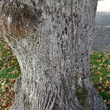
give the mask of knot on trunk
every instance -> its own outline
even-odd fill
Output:
[[[28,5],[22,3],[17,1],[13,1],[9,3],[8,2],[3,4],[2,11],[1,9],[1,13],[2,23],[3,21],[2,26],[3,28],[2,29],[6,31],[8,33],[16,37],[22,37],[26,35],[27,33],[31,32],[36,31],[36,28],[35,28],[40,22],[41,10],[38,10],[28,6]]]

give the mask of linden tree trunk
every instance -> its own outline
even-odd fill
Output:
[[[22,75],[17,80],[15,84],[15,100],[13,105],[10,110],[106,110],[105,104],[100,96],[96,92],[93,87],[91,83],[90,72],[90,55],[92,42],[94,34],[94,21],[97,4],[97,0],[0,0],[0,27],[1,33],[10,45],[13,51],[16,55],[21,69]]]

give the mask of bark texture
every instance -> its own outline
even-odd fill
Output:
[[[18,78],[15,85],[15,102],[10,110],[106,110],[106,106],[102,99],[96,92],[93,87],[91,83],[90,72],[90,64],[89,66],[90,58],[91,46],[93,41],[94,33],[94,21],[96,8],[97,4],[97,0],[1,0],[0,10],[1,10],[0,22],[0,26],[1,32],[4,36],[4,37],[11,46],[13,51],[16,55],[19,62],[22,74],[21,78]]]

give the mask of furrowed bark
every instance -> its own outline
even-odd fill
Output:
[[[94,33],[94,21],[96,8],[97,4],[97,0],[7,0],[5,1],[1,1],[1,13],[0,22],[1,20],[0,26],[1,32],[4,36],[4,37],[10,45],[13,51],[16,55],[19,62],[22,74],[21,78],[18,78],[15,85],[15,101],[13,105],[10,110],[106,110],[105,104],[100,96],[96,92],[93,87],[91,83],[90,72],[90,64],[89,66],[90,58],[91,46],[93,41]]]

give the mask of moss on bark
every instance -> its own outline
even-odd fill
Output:
[[[78,74],[76,74],[75,79],[76,83],[75,81],[75,85],[76,91],[75,90],[77,98],[80,104],[83,106],[84,110],[88,110],[88,105],[87,101],[88,95],[89,94],[84,81],[86,78],[84,74],[83,73],[81,79],[82,83],[81,81],[82,85],[81,87],[78,83]]]

